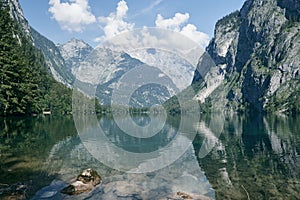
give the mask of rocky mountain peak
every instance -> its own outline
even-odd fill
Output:
[[[9,7],[11,18],[17,21],[21,26],[24,32],[28,37],[28,38],[32,40],[32,38],[30,32],[30,27],[27,20],[26,20],[24,16],[23,11],[19,3],[19,0],[4,0],[4,4],[5,2]]]
[[[78,39],[73,38],[65,44],[59,44],[58,47],[60,50],[62,57],[65,59],[67,67],[72,68],[77,67],[78,63],[82,62],[87,56],[88,55],[93,51],[93,47],[83,41]]]
[[[91,46],[82,40],[81,39],[71,38],[67,43],[62,45],[62,46],[67,47],[67,46],[79,49],[80,48],[91,48]]]
[[[282,112],[296,109],[292,103],[297,96],[300,87],[299,82],[300,60],[299,56],[300,50],[300,5],[300,0],[247,0],[244,4],[240,11],[235,12],[219,20],[216,25],[214,37],[207,48],[207,51],[219,68],[203,79],[214,83],[213,87],[208,85],[199,92],[198,97],[203,100],[209,96],[220,106],[227,105],[227,108],[234,110],[251,106],[260,111],[275,110]],[[212,87],[217,90],[211,90]]]

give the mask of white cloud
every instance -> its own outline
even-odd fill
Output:
[[[160,28],[163,28],[175,31],[180,31],[181,26],[188,21],[189,17],[190,17],[188,13],[182,14],[177,12],[173,18],[165,19],[161,16],[163,15],[158,14],[155,22],[156,26]]]
[[[201,45],[199,46],[206,47],[208,44],[210,39],[208,35],[205,33],[198,31],[196,26],[192,24],[187,24],[185,27],[184,26],[180,32],[180,33],[193,40],[199,44]]]
[[[196,26],[192,24],[188,23],[190,17],[189,13],[177,13],[171,18],[165,18],[160,14],[157,15],[155,22],[156,27],[159,28],[166,29],[180,33],[184,35],[190,39],[194,41],[202,47],[206,47],[209,42],[209,36],[202,32],[198,31]],[[94,39],[95,42],[102,42],[115,36],[119,34],[128,31],[132,31],[136,25],[134,23],[128,22],[126,20],[128,9],[129,9],[125,0],[121,0],[118,4],[115,12],[110,13],[107,17],[100,16],[98,20],[103,26],[104,35],[100,37]],[[162,0],[157,0],[151,4],[147,9],[151,9],[162,2]],[[144,39],[145,41],[150,40],[156,39],[147,35]],[[181,41],[173,41],[171,37],[172,42],[177,43]]]
[[[62,29],[67,30],[71,32],[73,31],[78,32],[82,31],[84,25],[92,24],[92,23],[96,22],[96,18],[91,12],[90,6],[88,4],[88,0],[70,0],[70,2],[61,3],[61,1],[59,0],[50,0],[49,3],[50,7],[48,12],[52,13],[54,19],[59,23],[62,28]]]
[[[122,0],[118,3],[118,4],[115,12],[109,14],[109,16],[105,17],[99,17],[98,19],[100,23],[105,24],[103,28],[104,34],[105,35],[95,39],[96,42],[99,42],[115,36],[123,32],[133,30],[135,24],[126,22],[125,20],[127,16],[128,7],[126,1]]]
[[[178,32],[184,35],[192,40],[196,42],[203,47],[206,47],[209,42],[209,36],[205,33],[198,31],[196,26],[192,24],[189,24],[185,25],[188,21],[190,17],[188,12],[184,14],[180,13],[176,13],[174,17],[172,18],[164,19],[159,13],[157,16],[155,23],[157,28],[162,28]]]

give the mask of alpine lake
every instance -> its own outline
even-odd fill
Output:
[[[100,157],[94,155],[98,152],[90,149],[93,145],[87,146],[95,140],[84,139],[78,132],[72,116],[62,116],[12,117],[0,119],[0,199],[102,199],[170,199],[175,198],[177,192],[199,195],[206,199],[299,199],[300,195],[300,117],[296,116],[270,115],[238,115],[202,114],[199,121],[195,124],[189,124],[184,128],[180,130],[181,116],[168,116],[162,130],[150,138],[138,138],[124,133],[118,126],[112,116],[105,116],[97,117],[98,123],[91,123],[86,126],[85,130],[101,127],[108,142],[127,152],[133,152],[139,155],[148,155],[152,152],[156,152],[153,157],[142,162],[150,168],[145,173],[127,173],[111,165],[115,162],[121,166],[122,162],[130,164],[134,162],[123,154],[117,155],[113,151],[110,155],[99,152]],[[60,190],[65,187],[83,170],[89,168],[94,168],[102,178],[102,183],[90,192],[79,195],[71,196],[61,194]],[[144,126],[151,120],[147,114],[140,114],[130,116],[137,125]],[[172,144],[175,139],[182,144],[191,144],[181,149],[175,148]],[[194,132],[193,137],[187,137],[179,131]],[[166,148],[173,149],[174,154],[164,154]],[[164,163],[154,159],[162,155]],[[95,145],[105,147],[105,143],[100,142]],[[151,160],[154,167],[151,171]],[[105,157],[103,163],[100,156]],[[184,149],[182,153],[175,152]],[[160,116],[156,116],[160,122]]]

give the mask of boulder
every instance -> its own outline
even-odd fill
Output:
[[[79,194],[93,190],[96,185],[100,184],[102,179],[101,178],[100,176],[95,170],[91,169],[86,169],[79,175],[77,177],[76,181],[72,183],[68,186],[61,190],[61,193],[71,195]]]
[[[174,194],[172,197],[169,197],[166,199],[171,200],[210,200],[212,199],[208,197],[200,194],[189,194],[184,192],[178,191],[175,196]]]

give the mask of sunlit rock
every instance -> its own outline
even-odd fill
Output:
[[[91,191],[96,185],[100,184],[102,179],[101,178],[95,170],[91,169],[86,169],[77,177],[76,181],[71,184],[67,187],[60,191],[62,192],[62,193],[71,195],[84,193],[85,192]]]

